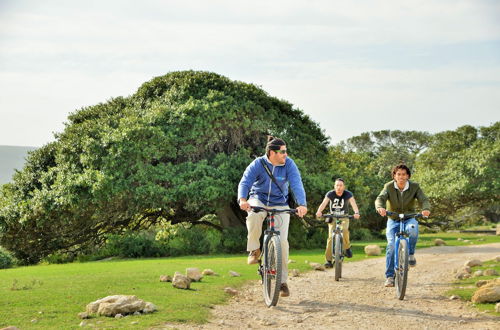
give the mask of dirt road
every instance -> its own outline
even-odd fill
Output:
[[[444,294],[453,278],[451,270],[461,267],[467,259],[476,258],[485,261],[500,255],[500,243],[486,245],[455,247],[439,247],[417,250],[417,267],[411,269],[406,296],[402,302],[395,297],[395,289],[383,287],[385,262],[384,258],[370,259],[363,261],[344,264],[343,277],[338,283],[334,279],[334,271],[329,268],[326,272],[314,271],[288,280],[291,296],[287,298],[280,298],[277,307],[266,308],[263,302],[260,283],[254,282],[245,287],[229,304],[215,307],[210,322],[202,326],[167,325],[166,328],[214,329],[227,328],[290,328],[313,329],[337,328],[348,329],[398,329],[500,329],[500,318],[486,315],[467,306],[465,302],[449,299]]]

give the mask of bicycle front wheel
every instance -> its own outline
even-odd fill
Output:
[[[335,236],[334,254],[335,266],[335,281],[339,281],[340,277],[341,277],[342,267],[342,260],[341,256],[342,248],[342,239],[341,235],[337,234]]]
[[[264,256],[263,273],[263,293],[265,302],[268,307],[277,305],[280,292],[282,271],[282,254],[279,236],[272,235],[266,243]]]
[[[408,243],[406,239],[402,239],[399,241],[398,256],[398,265],[395,272],[396,276],[395,280],[396,290],[397,296],[399,300],[403,300],[404,298],[407,285],[408,267],[409,254],[408,247]]]

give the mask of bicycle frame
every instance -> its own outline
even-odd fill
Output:
[[[332,230],[332,244],[333,250],[335,247],[335,237],[336,235],[340,236],[341,252],[341,259],[345,258],[344,257],[343,239],[343,235],[342,233],[343,229],[342,224],[342,220],[338,218],[336,220],[336,225]]]
[[[296,213],[296,209],[270,209],[256,206],[252,206],[254,212],[266,211],[267,213],[265,220],[267,223],[268,227],[264,232],[264,236],[261,257],[260,255],[258,272],[262,279],[264,300],[268,307],[276,305],[278,300],[281,286],[282,266],[282,254],[280,236],[280,232],[275,229],[275,215],[278,213]]]
[[[406,221],[412,219],[416,219],[422,217],[422,214],[398,214],[394,212],[387,211],[387,216],[396,216],[398,217],[397,221],[399,221],[399,232],[395,233],[394,250],[394,269],[396,289],[397,297],[401,300],[403,300],[405,295],[407,283],[408,267],[408,254],[410,245],[409,238],[409,234],[406,228]],[[403,240],[405,243],[402,248],[405,254],[402,259],[403,265],[400,265],[400,247]]]
[[[400,227],[399,232],[395,234],[394,256],[394,266],[395,272],[397,272],[399,268],[399,249],[400,241],[403,239],[407,241],[407,246],[409,246],[409,236],[407,231],[406,233],[406,225],[403,219],[399,221]]]
[[[332,230],[332,236],[331,234],[332,244],[332,257],[334,258],[335,266],[335,280],[337,281],[341,278],[342,270],[342,265],[344,257],[343,234],[342,235],[343,228],[342,223],[344,219],[352,219],[353,217],[352,215],[336,214],[326,214],[322,216],[326,218],[325,222],[329,222],[329,219],[335,219],[335,226]],[[336,244],[338,240],[338,245]]]

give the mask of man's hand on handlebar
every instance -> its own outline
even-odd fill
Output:
[[[248,212],[251,210],[251,206],[248,202],[247,200],[242,198],[242,200],[241,198],[239,202],[240,208],[240,209]]]
[[[386,209],[384,208],[378,208],[377,211],[381,216],[386,216]]]
[[[429,217],[430,213],[430,211],[428,210],[424,210],[421,212],[424,217]]]
[[[307,207],[303,206],[299,206],[298,208],[297,206],[297,214],[299,217],[303,217],[307,212]]]

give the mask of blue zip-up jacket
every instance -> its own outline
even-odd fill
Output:
[[[238,188],[238,202],[240,198],[248,198],[248,196],[259,199],[264,204],[268,206],[282,206],[287,205],[288,191],[290,186],[294,194],[297,203],[302,206],[307,206],[306,200],[306,196],[299,170],[295,163],[292,159],[287,157],[284,165],[273,166],[266,156],[261,156],[254,160],[246,169],[240,181]],[[283,191],[284,195],[281,192],[278,187],[274,184],[264,168],[261,159],[263,159],[279,185]]]

